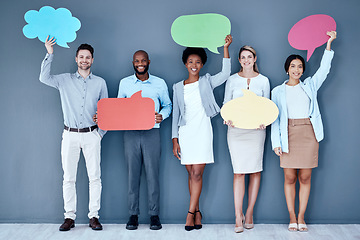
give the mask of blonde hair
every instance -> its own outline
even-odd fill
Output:
[[[240,48],[239,54],[239,58],[240,60],[240,56],[243,51],[250,51],[253,55],[255,59],[256,55],[257,57],[255,49],[252,47],[248,45],[244,45],[244,46]],[[259,73],[258,67],[256,62],[254,62],[253,70],[258,73]],[[241,67],[240,71],[241,73],[243,69]]]

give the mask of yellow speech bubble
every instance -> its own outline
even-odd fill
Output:
[[[256,95],[256,94],[249,90],[242,89],[244,95],[241,97],[232,100],[226,103],[221,109],[220,113],[222,117],[225,121],[231,120],[234,126],[238,128],[247,129],[254,129],[259,128],[260,124],[269,125],[275,121],[279,113],[279,111],[275,103],[268,99],[264,97],[260,97]]]

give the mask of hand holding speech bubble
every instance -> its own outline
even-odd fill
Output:
[[[217,48],[223,46],[225,43],[224,39],[231,31],[231,24],[228,18],[222,15],[218,14],[210,13],[205,14],[186,15],[176,18],[171,27],[171,34],[174,41],[178,44],[182,46],[189,47],[195,47],[208,48],[211,52],[219,54]]]
[[[65,8],[61,8],[55,9],[49,6],[44,6],[38,11],[34,10],[30,10],[26,12],[24,16],[25,20],[28,24],[23,27],[23,33],[27,38],[32,39],[38,37],[39,40],[45,43],[48,36],[55,38],[58,45],[62,47],[69,48],[67,44],[69,42],[73,42],[76,38],[76,32],[80,29],[81,25],[80,21],[76,18],[72,16],[72,14],[69,10]]]
[[[256,94],[249,90],[242,89],[244,95],[241,97],[232,100],[226,103],[221,109],[220,113],[222,117],[226,121],[231,120],[234,126],[239,128],[246,129],[257,129],[262,124],[266,125],[265,126],[269,125],[275,121],[279,113],[279,111],[275,103],[268,99],[264,97],[260,97],[256,95]]]
[[[322,14],[317,15],[312,15],[302,19],[293,26],[290,31],[288,35],[288,40],[291,46],[296,49],[303,50],[307,50],[307,61],[308,61],[316,48],[322,45],[328,41],[329,37],[326,33],[329,31],[336,31],[336,23],[334,19],[330,16]]]
[[[100,129],[107,130],[148,130],[154,127],[155,123],[155,105],[154,101],[150,98],[142,98],[141,91],[138,91],[129,98],[105,98],[101,99],[98,103],[97,115],[98,125]]]

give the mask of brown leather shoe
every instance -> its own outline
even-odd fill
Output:
[[[75,227],[75,223],[73,219],[67,218],[63,221],[65,222],[59,227],[59,231],[69,231],[70,229]]]
[[[98,219],[98,218],[93,217],[93,218],[90,219],[89,223],[89,227],[90,227],[94,230],[102,230],[102,226]]]

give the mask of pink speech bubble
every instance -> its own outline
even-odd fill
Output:
[[[322,45],[327,42],[330,37],[325,34],[329,31],[336,31],[336,23],[334,19],[330,16],[322,14],[312,15],[302,19],[293,26],[290,31],[288,35],[288,40],[291,46],[296,49],[303,50],[307,50],[307,61],[308,61],[316,48]]]

